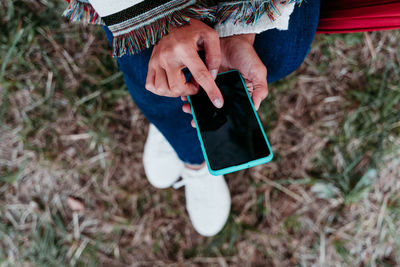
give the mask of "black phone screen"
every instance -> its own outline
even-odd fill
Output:
[[[199,93],[190,97],[197,123],[210,165],[211,169],[215,170],[219,170],[234,166],[240,165],[258,159],[268,157],[271,153],[256,116],[238,71],[231,71],[217,76],[216,83],[222,93],[224,100],[224,105],[220,110],[212,104],[204,90],[200,88]]]

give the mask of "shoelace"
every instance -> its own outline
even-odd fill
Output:
[[[194,173],[197,172],[201,172],[199,173],[195,173],[199,175],[195,175],[187,174],[187,176],[186,178],[182,176],[182,179],[174,183],[172,187],[175,189],[179,189],[180,187],[185,186],[191,183],[197,182],[202,178],[204,178],[205,177],[200,173],[205,171],[202,169],[197,171],[193,171]]]
[[[175,189],[177,189],[181,188],[181,187],[186,185],[188,180],[187,179],[183,179],[182,177],[182,179],[174,183],[172,187]]]

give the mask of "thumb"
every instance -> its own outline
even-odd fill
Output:
[[[214,31],[210,31],[209,33],[205,35],[203,40],[204,44],[205,56],[205,61],[206,65],[212,76],[215,81],[216,78],[221,64],[222,58],[220,44],[220,42],[218,34]]]
[[[267,97],[268,93],[268,85],[265,79],[265,82],[261,83],[254,83],[253,81],[253,87],[254,89],[252,97],[253,103],[256,110],[258,110],[262,101]]]
[[[252,82],[253,86],[253,92],[252,99],[256,110],[258,110],[262,101],[267,97],[268,93],[267,72],[267,70],[265,66],[257,56],[257,59],[259,64],[255,64],[252,68],[249,79]]]

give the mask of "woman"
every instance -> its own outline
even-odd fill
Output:
[[[230,194],[223,176],[211,176],[204,165],[204,160],[195,130],[190,126],[192,118],[188,113],[190,109],[186,101],[186,95],[196,94],[200,85],[204,89],[215,106],[219,108],[223,106],[223,98],[214,81],[218,73],[230,69],[238,69],[244,78],[251,93],[256,110],[268,94],[268,84],[284,77],[298,68],[309,51],[318,24],[320,0],[299,1],[287,0],[240,1],[180,0],[163,1],[155,0],[134,1],[130,0],[97,0],[83,1],[71,0],[65,15],[74,21],[79,20],[88,23],[100,23],[104,20],[106,34],[117,60],[132,98],[150,122],[149,134],[145,146],[143,160],[147,178],[152,185],[158,188],[179,187],[185,184],[186,207],[193,225],[197,232],[205,236],[213,236],[222,229],[228,217],[230,208]],[[193,77],[191,81],[187,81],[183,72],[184,67],[188,69]],[[205,57],[203,62],[198,53],[204,49]]]

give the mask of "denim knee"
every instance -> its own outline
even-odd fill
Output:
[[[268,71],[268,76],[267,78],[269,83],[276,81],[285,77],[297,69],[302,63],[309,52],[313,41],[318,24],[320,9],[320,0],[313,0],[311,1],[305,1],[301,6],[297,6],[290,17],[288,30],[280,30],[274,29],[263,32],[257,35],[255,39],[254,47],[260,58],[266,66]]]
[[[267,77],[268,83],[271,83],[281,79],[287,76],[299,68],[304,61],[309,52],[311,48],[311,40],[307,46],[299,47],[295,50],[288,50],[283,54],[279,56],[279,59],[271,63],[266,61],[267,73]]]

